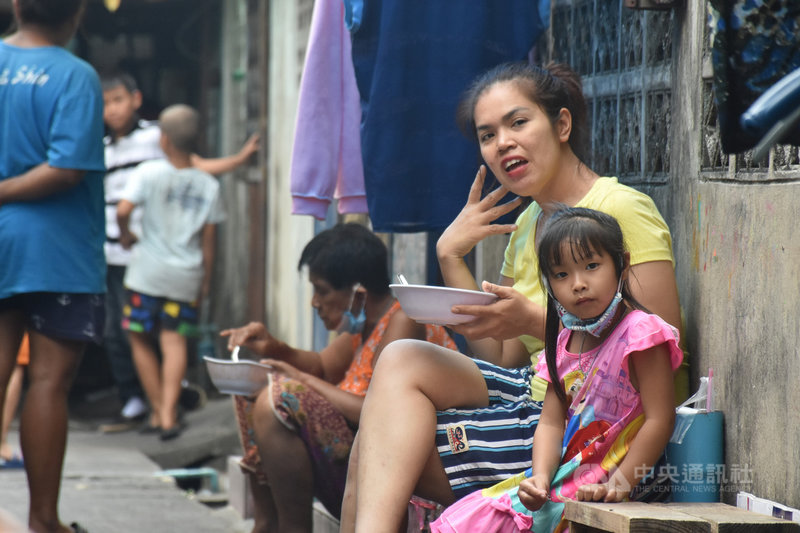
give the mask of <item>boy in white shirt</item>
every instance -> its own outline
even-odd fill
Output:
[[[140,119],[138,114],[143,102],[143,95],[133,77],[125,72],[106,73],[101,79],[104,100],[103,115],[108,134],[104,139],[107,172],[104,179],[106,207],[106,234],[105,253],[107,265],[106,319],[103,341],[104,348],[123,408],[113,422],[99,426],[103,432],[125,431],[137,427],[147,414],[147,407],[142,400],[143,393],[132,358],[127,332],[121,328],[122,312],[125,302],[123,279],[133,250],[125,250],[119,241],[116,208],[127,183],[137,166],[146,161],[165,158],[160,146],[160,130],[157,123]],[[213,175],[228,172],[247,162],[258,148],[259,136],[254,133],[236,154],[219,158],[204,158],[196,154],[192,154],[192,165]],[[193,386],[182,389],[181,404],[185,409],[202,402],[202,398],[196,396],[205,392]],[[139,210],[134,210],[131,220],[131,228],[134,233],[140,232]]]
[[[145,162],[138,166],[122,194],[117,210],[121,244],[128,249],[137,242],[125,275],[127,304],[123,310],[123,327],[128,331],[134,362],[151,409],[148,430],[159,432],[162,441],[178,437],[183,429],[176,409],[187,362],[187,336],[195,334],[198,317],[199,301],[208,296],[215,245],[215,224],[224,221],[219,182],[209,174],[194,167],[192,161],[199,135],[200,115],[191,107],[179,104],[166,108],[159,117],[160,143],[166,159]],[[134,235],[130,229],[131,214],[136,206],[142,206],[141,236]],[[164,362],[159,365],[154,342],[159,342]]]

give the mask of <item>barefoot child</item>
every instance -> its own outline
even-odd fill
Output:
[[[628,291],[629,255],[624,249],[622,231],[614,218],[597,211],[581,208],[562,208],[552,215],[538,244],[540,271],[548,293],[544,357],[540,359],[536,372],[549,382],[533,445],[532,468],[491,488],[472,493],[450,507],[431,527],[435,532],[501,531],[560,531],[567,525],[562,521],[563,501],[570,499],[612,502],[627,499],[633,487],[646,475],[662,453],[672,431],[674,419],[673,373],[682,360],[677,331],[657,316],[646,313]],[[559,334],[559,318],[565,327]]]

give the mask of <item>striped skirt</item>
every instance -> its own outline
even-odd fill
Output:
[[[542,409],[542,402],[532,399],[531,382],[533,372],[530,367],[508,369],[475,359],[484,377],[489,393],[489,403],[487,407],[472,409],[451,409],[437,412],[436,446],[456,499],[460,498],[476,490],[491,486],[530,467],[534,432]]]

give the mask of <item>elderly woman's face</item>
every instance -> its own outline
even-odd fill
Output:
[[[340,323],[343,315],[352,300],[353,291],[349,288],[341,289],[337,290],[326,280],[309,272],[309,280],[312,285],[313,289],[311,304],[328,330],[332,331],[336,329]]]

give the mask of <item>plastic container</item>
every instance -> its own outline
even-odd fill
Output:
[[[723,413],[719,411],[704,412],[691,409],[680,409],[676,415],[675,431],[666,449],[667,463],[671,469],[673,502],[720,502],[720,487],[725,471],[723,452]]]

